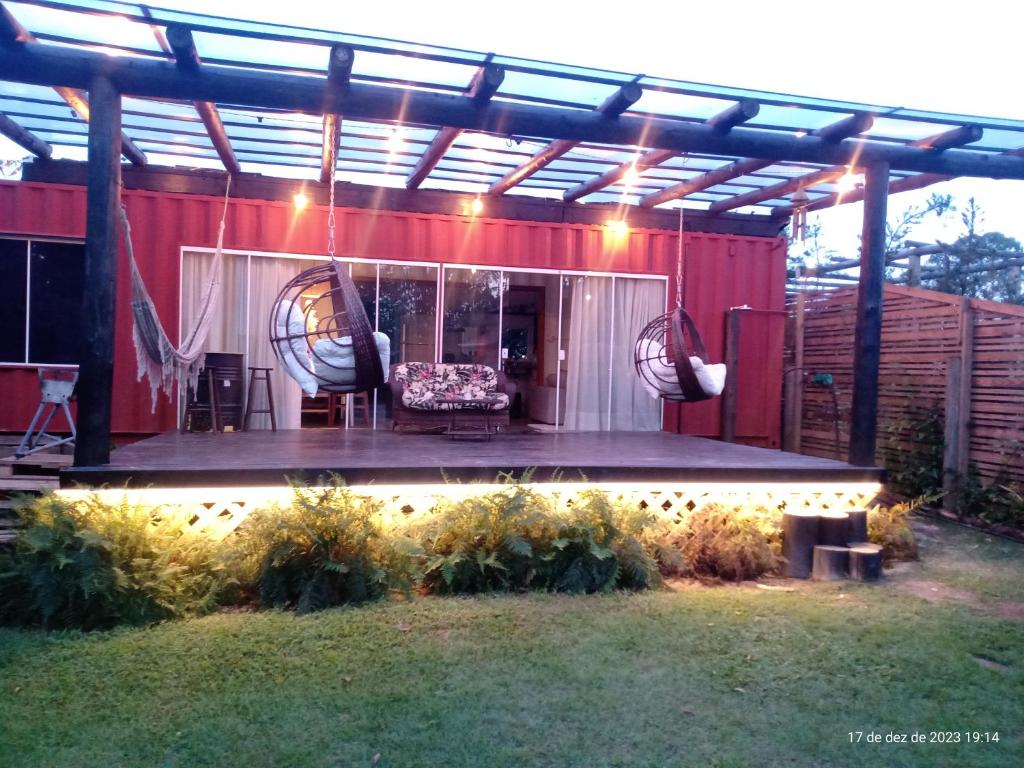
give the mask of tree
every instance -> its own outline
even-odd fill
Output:
[[[1024,247],[1015,239],[998,232],[981,233],[984,217],[983,211],[972,197],[961,213],[964,232],[947,250],[928,259],[924,269],[926,279],[922,280],[922,286],[943,292],[1024,305],[1024,292],[1021,280],[1021,267],[1024,263]]]

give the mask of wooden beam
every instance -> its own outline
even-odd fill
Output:
[[[327,111],[340,111],[359,120],[392,122],[400,116],[406,124],[450,126],[502,135],[531,136],[568,141],[638,146],[688,152],[836,165],[885,162],[897,170],[964,176],[1024,179],[1024,158],[960,150],[937,153],[921,148],[858,140],[831,142],[819,136],[796,137],[787,133],[739,126],[724,135],[705,125],[667,119],[624,115],[614,120],[599,112],[494,100],[482,107],[466,96],[353,82],[345,96],[327,105]],[[169,62],[126,57],[113,57],[90,51],[26,42],[14,48],[0,48],[0,79],[36,84],[81,87],[96,73],[107,74],[121,93],[144,98],[206,100],[264,109],[269,108],[323,115],[324,110],[324,78],[205,64],[197,74],[187,76]]]
[[[853,383],[848,462],[858,466],[873,466],[875,462],[880,352],[884,297],[883,292],[885,265],[885,238],[889,167],[887,163],[877,162],[865,165],[865,201],[861,245],[861,258],[854,342]]]
[[[120,146],[121,101],[118,92],[107,78],[97,76],[90,87],[89,96],[93,111],[89,124],[88,147],[89,167],[82,319],[83,339],[79,362],[77,437],[75,449],[75,466],[95,466],[109,463],[112,400],[118,242],[117,218],[120,199]]]
[[[488,190],[487,195],[500,195],[551,163],[579,144],[581,140],[573,140],[566,138],[556,138],[534,154],[531,158],[496,182]],[[633,82],[622,86],[593,111],[604,118],[604,122],[613,122],[630,106],[642,97],[642,89]],[[527,130],[522,133],[529,135],[533,131]]]
[[[929,149],[937,153],[943,152],[950,148],[975,142],[982,138],[984,132],[979,126],[970,125],[959,127],[912,142],[909,146],[922,149]],[[920,189],[956,177],[934,173],[921,173],[916,175],[896,179],[890,183],[889,194]],[[822,210],[836,205],[861,201],[863,197],[863,190],[853,190],[846,193],[835,193],[821,198],[806,206],[807,211]],[[772,209],[772,215],[779,217],[790,216],[793,210],[792,206],[780,206]],[[1024,152],[1024,148],[1002,153],[1006,156],[1018,155]]]
[[[439,130],[418,161],[406,181],[406,187],[410,189],[417,188],[449,150],[464,129],[445,126]],[[490,65],[479,68],[465,94],[481,105],[489,102],[504,80],[505,72],[503,68]]]
[[[0,4],[0,49],[19,51],[24,45],[35,44],[35,38],[10,12],[7,8]],[[90,111],[87,97],[75,88],[53,84],[53,89],[83,121],[89,123]],[[147,158],[128,136],[122,133],[121,137],[122,153],[133,165],[144,166]]]
[[[475,194],[439,189],[384,188],[368,184],[346,182],[337,184],[336,203],[339,207],[466,217]],[[490,199],[485,215],[489,218],[546,223],[603,226],[620,211],[614,203],[578,205],[537,197],[516,195]],[[223,195],[224,175],[222,170],[127,166],[122,169],[124,187],[164,193],[212,196]],[[307,181],[244,173],[232,181],[232,199],[251,199],[291,203],[295,193],[302,191],[309,197],[311,206],[327,206],[330,189],[325,185],[310,185]],[[702,210],[687,211],[684,224],[687,232],[702,232],[777,239],[780,231],[779,222],[764,215],[729,214],[711,216]],[[22,167],[22,179],[28,182],[85,186],[87,181],[86,163],[69,160],[50,160],[45,162],[29,162]],[[636,228],[676,232],[678,227],[677,211],[657,209],[640,209],[630,213],[630,225]]]
[[[5,114],[0,113],[0,134],[42,159],[49,159],[52,154],[52,147],[46,142],[20,125]]]
[[[844,165],[820,170],[798,177],[712,203],[708,209],[711,213],[719,213],[748,205],[753,205],[764,201],[783,197],[794,192],[821,184],[832,182],[844,175],[849,170]]]
[[[754,158],[749,158],[713,170],[705,174],[648,195],[641,199],[639,204],[643,207],[650,207],[681,198],[724,182],[773,165],[777,161]],[[828,144],[833,144],[870,128],[873,121],[870,115],[858,113],[847,117],[812,132],[812,135]],[[718,213],[729,209],[724,207],[711,212]],[[726,200],[712,205],[726,204],[730,200]],[[758,194],[759,189],[748,194],[752,196]],[[768,189],[775,189],[780,185],[776,185]],[[788,181],[781,184],[792,183]]]
[[[615,184],[632,171],[639,174],[679,155],[674,150],[648,150],[634,161],[624,163],[596,177],[567,190],[562,196],[565,201],[573,201]],[[721,132],[726,133],[736,126],[756,116],[760,108],[757,103],[749,100],[743,100],[707,120],[708,125]]]
[[[328,62],[325,101],[333,101],[348,88],[355,55],[354,49],[347,45],[339,44],[331,47]],[[323,135],[320,179],[322,183],[330,183],[333,171],[336,167],[341,135],[342,117],[339,113],[327,111],[325,103],[325,110],[323,114]]]
[[[712,203],[708,209],[711,213],[718,213],[744,206],[782,197],[800,190],[836,180],[847,173],[849,169],[844,165],[837,165],[756,190]],[[813,134],[831,143],[835,143],[868,130],[873,125],[873,119],[869,114],[858,113],[818,129]]]
[[[234,175],[241,173],[241,169],[232,149],[229,138],[215,104],[210,101],[194,101],[193,104],[203,123],[212,144],[228,173]],[[166,40],[175,58],[175,62],[182,72],[193,74],[200,72],[201,59],[195,46],[191,30],[186,27],[178,25],[170,25],[166,31]]]

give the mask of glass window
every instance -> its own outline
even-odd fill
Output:
[[[492,269],[445,267],[444,314],[442,332],[441,361],[448,363],[480,363],[498,368],[500,363],[499,354],[499,340],[501,297],[501,271]]]
[[[435,360],[435,344],[437,313],[437,267],[427,266],[397,265],[382,263],[380,267],[380,282],[378,328],[391,339],[391,363],[412,361],[430,362]]]
[[[0,327],[4,328],[0,336],[0,362],[25,362],[26,300],[27,261],[28,245],[27,240],[9,239],[0,239]]]
[[[31,245],[30,260],[29,329],[29,363],[47,363],[78,364],[81,342],[82,289],[84,273],[84,246],[76,243],[33,241]]]

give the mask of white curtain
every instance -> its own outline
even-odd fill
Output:
[[[610,277],[588,277],[572,277],[571,305],[568,335],[568,360],[565,395],[566,399],[565,429],[579,431],[607,430],[609,426],[608,410],[610,381],[613,285]]]
[[[245,319],[247,295],[246,255],[223,254],[222,292],[217,313],[212,322],[205,350],[210,352],[246,353],[246,324]],[[181,313],[179,337],[190,328],[200,309],[202,294],[209,280],[213,254],[205,252],[186,252],[183,257],[181,284]]]
[[[300,271],[313,266],[316,262],[284,258],[253,256],[250,261],[250,289],[248,333],[248,365],[274,368],[270,375],[273,389],[274,407],[278,430],[301,428],[301,403],[302,393],[300,387],[286,372],[276,358],[269,340],[272,306],[281,288]],[[249,429],[271,429],[269,415],[259,414],[252,417]],[[265,409],[267,405],[263,386],[258,384],[253,401],[254,409]]]
[[[645,325],[665,311],[665,284],[661,281],[643,279],[615,278],[615,296],[611,396],[611,430],[656,431],[661,429],[661,403],[650,396],[643,387],[634,367],[634,344]]]

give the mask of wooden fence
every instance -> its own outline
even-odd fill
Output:
[[[1024,307],[887,284],[885,290],[879,388],[878,461],[885,462],[894,450],[943,450],[944,485],[949,489],[971,470],[983,481],[1024,482]],[[844,289],[832,292],[800,295],[792,306],[787,341],[784,448],[811,455],[846,459],[849,432],[856,289]],[[942,446],[924,444],[936,440],[936,434],[924,427],[931,420]]]

